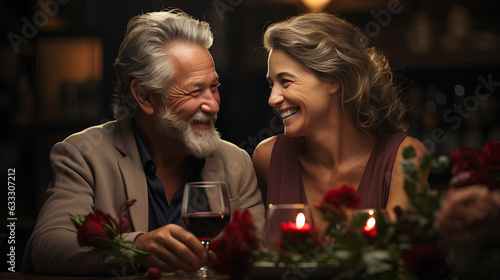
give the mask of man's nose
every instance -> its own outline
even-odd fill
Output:
[[[220,100],[220,96],[218,92],[213,93],[211,90],[207,90],[203,93],[202,100],[201,110],[203,111],[214,115],[218,113],[220,109],[219,105],[221,101]]]

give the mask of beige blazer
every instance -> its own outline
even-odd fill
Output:
[[[148,231],[148,196],[147,183],[140,156],[134,136],[131,121],[128,121],[113,121],[93,127],[72,135],[54,146],[50,154],[50,159],[54,177],[47,190],[47,199],[39,214],[34,231],[27,245],[21,271],[31,273],[77,275],[110,274],[110,267],[103,265],[100,258],[88,253],[88,248],[81,248],[77,243],[76,230],[69,217],[69,213],[85,215],[98,209],[117,217],[119,208],[126,200],[134,198],[138,201],[129,209],[133,230],[125,238],[133,241],[137,235]],[[228,188],[232,211],[237,210],[249,209],[258,230],[262,229],[265,220],[264,207],[251,160],[245,151],[223,140],[219,147],[211,156],[207,157],[201,178],[206,181],[225,181]]]

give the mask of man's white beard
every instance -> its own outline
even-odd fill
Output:
[[[203,158],[213,153],[217,148],[221,140],[219,132],[216,129],[214,125],[216,117],[213,116],[200,110],[193,115],[190,119],[186,121],[179,118],[166,107],[165,112],[159,113],[157,121],[157,128],[169,139],[174,142],[173,145],[184,151],[184,152],[197,158]],[[209,129],[198,130],[193,128],[191,124],[194,121],[203,121],[201,122],[211,121],[212,127]]]

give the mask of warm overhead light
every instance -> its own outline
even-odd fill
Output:
[[[302,0],[303,4],[309,9],[309,11],[315,12],[321,10],[327,6],[331,0]]]

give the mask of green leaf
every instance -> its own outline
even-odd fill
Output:
[[[117,229],[114,225],[114,223],[108,224],[101,223],[104,227],[106,233],[107,233],[110,238],[115,238],[118,234]]]
[[[418,181],[419,177],[418,175],[419,175],[413,161],[411,160],[406,160],[401,163],[402,173],[408,177],[409,177],[414,180]]]
[[[431,161],[431,173],[436,174],[442,174],[449,168],[450,162],[449,158],[447,156],[443,155],[442,155],[437,158],[438,159],[432,158]]]
[[[387,248],[388,248],[389,254],[390,254],[392,259],[400,259],[402,254],[398,247],[398,245],[394,244],[389,244]]]
[[[414,158],[415,156],[415,151],[413,147],[411,146],[407,147],[403,150],[403,158],[406,160],[410,160]]]
[[[425,176],[426,176],[427,172],[430,171],[431,165],[431,159],[432,159],[430,155],[425,155],[421,158],[420,163],[420,172],[422,177]]]
[[[376,211],[375,217],[377,222],[376,221],[375,227],[376,225],[377,235],[379,240],[384,237],[387,237],[388,235],[389,230],[392,224],[390,222],[385,216],[378,208]]]
[[[413,198],[414,200],[416,196],[416,187],[415,183],[411,182],[407,180],[405,180],[404,188],[408,197],[411,203]]]
[[[76,228],[79,229],[82,225],[85,220],[85,218],[81,216],[71,213],[69,214],[72,221]]]
[[[360,229],[366,225],[366,221],[368,220],[369,216],[369,215],[365,213],[361,213],[361,214],[356,215],[353,219],[351,223],[351,225],[357,229]]]

